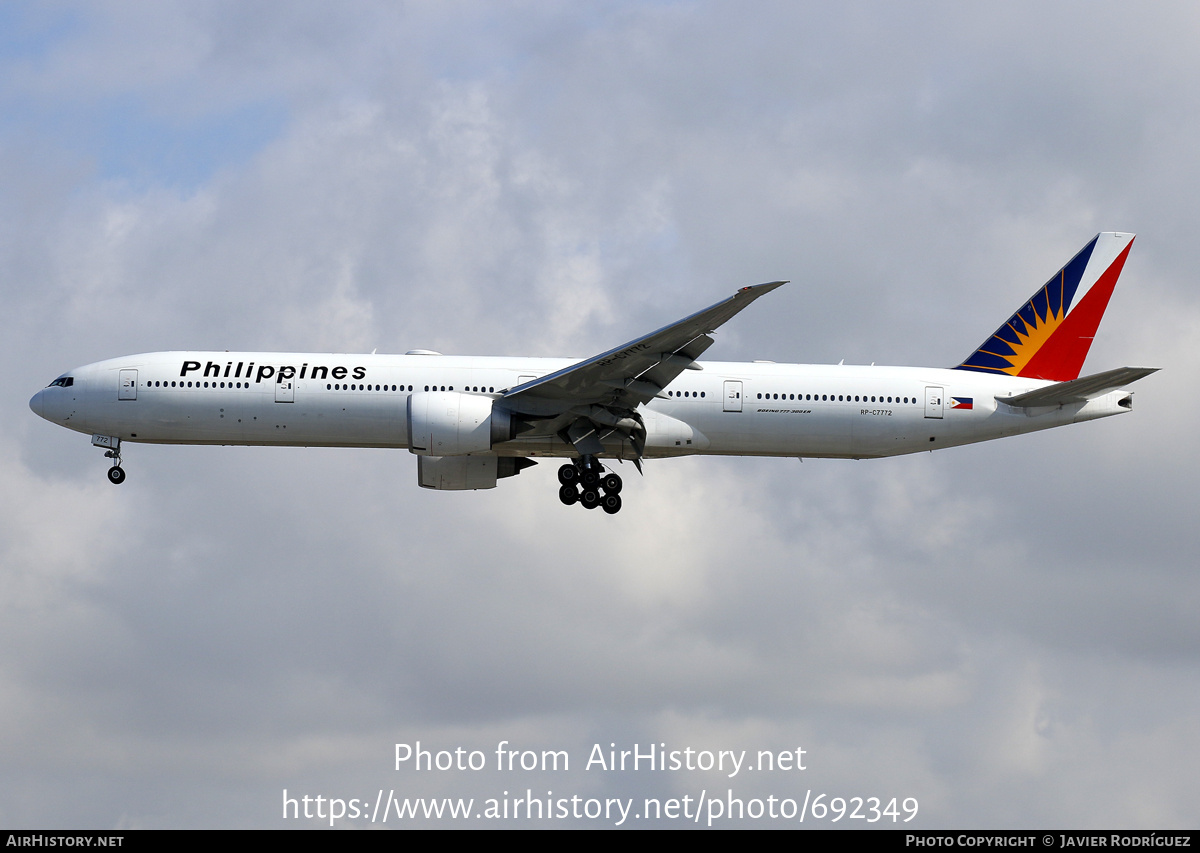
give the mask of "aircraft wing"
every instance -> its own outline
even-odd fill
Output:
[[[667,326],[605,352],[507,391],[502,398],[503,405],[529,422],[534,429],[557,433],[583,453],[600,453],[599,436],[615,430],[631,439],[639,457],[644,430],[637,407],[659,396],[667,385],[686,369],[701,369],[694,361],[715,341],[709,335],[761,296],[787,283],[779,281],[740,288],[733,296]]]
[[[564,406],[595,404],[631,407],[647,402],[655,397],[685,369],[700,369],[694,362],[714,341],[709,335],[759,297],[786,283],[779,281],[742,288],[729,298],[674,323],[591,358],[511,389],[502,397],[506,406],[515,411],[532,415],[550,415],[562,411]]]
[[[996,397],[998,401],[1014,407],[1027,408],[1054,406],[1084,402],[1125,386],[1158,370],[1158,368],[1146,368],[1122,367],[1073,380],[1061,382],[1042,388],[1009,397]]]

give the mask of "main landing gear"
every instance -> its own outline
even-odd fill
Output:
[[[560,483],[559,497],[562,503],[569,506],[578,502],[587,509],[602,508],[607,514],[615,514],[621,509],[622,503],[619,493],[622,487],[622,478],[613,472],[606,473],[594,456],[587,455],[570,463],[562,465],[557,473]]]

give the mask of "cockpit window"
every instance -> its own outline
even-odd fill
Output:
[[[73,386],[73,377],[69,376],[63,376],[54,380],[48,387],[69,387]]]

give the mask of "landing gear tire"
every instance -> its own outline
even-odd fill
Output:
[[[603,508],[606,513],[611,515],[620,511],[622,504],[619,494],[623,485],[621,477],[613,472],[606,472],[594,455],[583,455],[573,463],[562,465],[558,470],[558,478],[560,483],[559,496],[561,503],[568,506],[578,503],[587,509]]]
[[[123,483],[126,477],[126,474],[120,466],[112,466],[109,470],[107,475],[110,482],[116,485]]]

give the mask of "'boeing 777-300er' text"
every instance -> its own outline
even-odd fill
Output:
[[[124,443],[370,447],[406,448],[417,456],[419,485],[440,490],[487,489],[550,456],[569,459],[557,470],[561,502],[619,512],[622,479],[601,460],[641,460],[694,454],[845,458],[884,457],[967,444],[1119,414],[1132,409],[1132,395],[1122,388],[1156,369],[1122,367],[1080,378],[1081,368],[1135,236],[1106,231],[1093,239],[956,368],[701,362],[716,329],[784,281],[745,287],[720,303],[587,360],[448,356],[418,349],[403,355],[363,355],[235,352],[159,352],[106,360],[68,371],[31,398],[32,411],[49,421],[89,435],[113,462],[107,476],[115,485],[125,481],[120,455]]]

